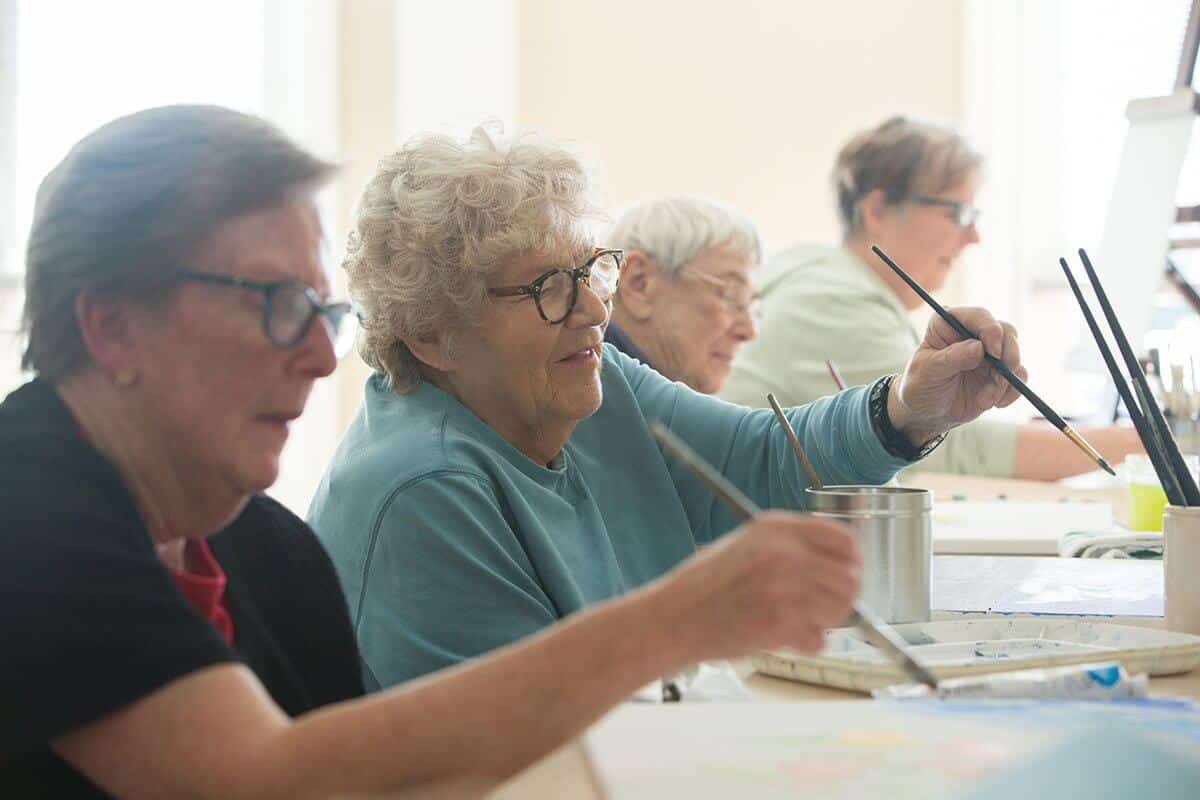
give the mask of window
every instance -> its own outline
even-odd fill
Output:
[[[338,161],[338,106],[339,0],[135,0],[0,0],[0,399],[24,379],[18,368],[20,344],[14,335],[22,303],[19,291],[24,249],[38,183],[76,141],[92,129],[114,117],[146,107],[171,103],[214,103],[266,116],[316,154]],[[272,492],[302,512],[336,442],[340,427],[338,385],[328,380],[317,385],[285,451],[283,476]],[[330,233],[334,188],[317,197]]]
[[[1085,412],[1095,410],[1097,388],[1062,368],[1081,369],[1089,359],[1071,351],[1084,337],[1083,324],[1056,262],[1082,245],[1097,254],[1126,132],[1126,107],[1131,100],[1169,95],[1173,87],[1191,0],[1157,0],[1149,4],[1120,0],[967,0],[964,6],[965,132],[985,157],[985,182],[978,201],[985,214],[980,226],[982,244],[969,254],[961,284],[966,301],[984,302],[999,316],[1013,321],[1035,348],[1026,348],[1027,365],[1040,391],[1058,405]],[[1200,202],[1200,127],[1194,133],[1177,200],[1182,204]]]
[[[31,221],[37,184],[77,139],[109,119],[148,106],[179,102],[211,102],[253,112],[264,111],[266,22],[267,3],[262,0],[184,0],[166,3],[149,0],[108,0],[102,3],[82,3],[69,0],[0,0],[0,28],[5,29],[0,103],[7,101],[7,111],[0,116],[0,156],[11,173],[0,184],[10,188],[0,199],[0,271],[11,275],[21,270],[24,241]]]

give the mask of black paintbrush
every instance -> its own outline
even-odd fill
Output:
[[[1056,412],[1035,393],[999,359],[985,352],[984,357],[991,367],[1004,377],[1006,381],[1021,393],[1042,415],[1100,467],[1110,474],[1115,476],[1115,471],[1101,455]],[[898,265],[878,247],[873,245],[872,250],[915,292],[944,320],[962,337],[970,339],[979,339],[972,333],[956,318],[944,308]]]
[[[1160,443],[1168,465],[1181,489],[1186,506],[1200,506],[1200,489],[1188,469],[1177,444],[1150,389],[1145,376],[1085,250],[1081,248],[1078,252],[1119,350],[1126,364],[1150,431],[1154,434],[1156,442]]]
[[[1135,428],[1171,505],[1184,505],[1183,491],[1162,449],[1160,438],[1151,430],[1117,364],[1100,328],[1085,299],[1065,259],[1060,257],[1060,264],[1122,401],[1125,405]]]

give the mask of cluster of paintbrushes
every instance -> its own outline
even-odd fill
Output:
[[[1150,388],[1141,366],[1134,353],[1086,252],[1080,248],[1079,253],[1085,270],[1133,384],[1133,390],[1125,379],[1089,306],[1065,259],[1060,259],[1060,264],[1075,296],[1107,368],[1170,503],[1177,506],[1200,506],[1200,490],[1186,463]]]

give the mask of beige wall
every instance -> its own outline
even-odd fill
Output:
[[[751,0],[699,3],[694,0],[523,0],[519,8],[518,124],[575,141],[597,168],[605,201],[614,209],[657,192],[688,192],[709,195],[738,207],[759,221],[769,251],[802,239],[833,240],[838,234],[826,179],[836,150],[849,134],[899,110],[960,124],[963,113],[961,82],[962,7],[959,0],[842,0]]]

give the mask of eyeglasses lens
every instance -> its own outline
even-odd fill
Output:
[[[302,283],[284,283],[270,294],[266,312],[266,332],[271,341],[280,346],[289,347],[295,345],[304,334],[314,311],[313,304],[309,297],[308,290]]]
[[[611,253],[599,256],[592,264],[590,269],[589,286],[603,301],[608,302],[615,293],[619,277],[620,264],[616,255]]]
[[[567,271],[558,271],[553,274],[542,283],[539,298],[542,312],[549,322],[558,322],[565,318],[571,309],[577,288],[572,275]]]

